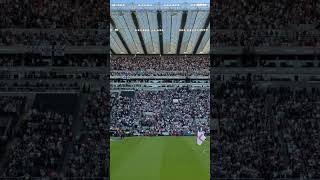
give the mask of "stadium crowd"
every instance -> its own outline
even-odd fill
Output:
[[[52,45],[75,46],[87,46],[91,45],[100,46],[108,46],[108,40],[107,31],[103,30],[95,30],[81,29],[71,30],[67,29],[61,30],[40,30],[36,29],[26,30],[17,30],[8,29],[0,31],[0,46],[7,46],[22,45],[26,46],[47,45]]]
[[[258,0],[228,0],[224,1],[215,1],[212,9],[215,28],[213,39],[214,46],[218,47],[223,46],[315,46],[319,47],[320,43],[318,39],[320,35],[317,29],[320,25],[320,14],[319,10],[320,4],[318,0],[282,0],[278,1]]]
[[[211,164],[213,168],[211,174],[213,178],[299,178],[306,179],[319,178],[320,166],[319,162],[320,154],[319,128],[320,90],[315,88],[311,90],[288,87],[263,88],[251,83],[245,82],[227,82],[222,84],[219,91],[215,91],[217,95],[213,101],[212,108],[214,116],[217,125],[216,130],[212,135],[214,140],[211,146],[212,157]]]
[[[73,144],[71,153],[68,157],[66,170],[65,171],[65,177],[107,177],[108,175],[107,169],[108,165],[107,159],[109,154],[109,145],[108,141],[109,133],[108,129],[109,119],[108,117],[110,106],[108,103],[109,95],[106,90],[102,89],[89,96],[86,105],[82,114],[82,118],[84,126],[81,138],[77,138],[73,140],[72,144]]]
[[[104,81],[108,79],[108,71],[104,69],[108,64],[104,55],[89,55],[69,54],[64,56],[46,57],[36,54],[31,54],[0,55],[0,67],[2,68],[0,71],[0,91],[26,91],[61,90],[79,90],[84,82],[85,81],[89,81],[93,83],[99,83],[100,81]],[[80,69],[76,69],[74,68],[82,68]]]
[[[319,11],[320,3],[316,0],[283,0],[279,1],[257,0],[226,0],[222,1],[217,1],[218,5],[215,7],[217,8],[212,10],[217,12],[213,13],[213,19],[215,20],[215,24],[217,29],[244,29],[242,30],[250,29],[248,30],[282,29],[286,28],[291,25],[302,25],[309,24],[316,25],[320,22]]]
[[[185,135],[194,133],[201,128],[206,132],[209,132],[208,120],[209,112],[208,90],[196,89],[191,89],[187,87],[180,87],[182,88],[168,89],[155,91],[145,90],[138,90],[133,93],[135,94],[125,94],[121,93],[115,97],[112,105],[111,122],[111,129],[120,129],[125,130],[131,134],[152,135],[162,135],[166,134],[171,135]]]
[[[13,55],[6,55],[0,56],[0,67],[13,67],[24,66],[22,65],[29,67],[43,67],[45,66],[64,67],[106,67],[108,63],[107,62],[107,58],[104,56],[95,55],[97,56],[91,55],[82,55],[72,54],[61,56],[56,56],[52,58],[51,57],[41,56],[40,54],[34,53],[35,54]],[[51,61],[52,63],[49,62]]]
[[[0,108],[1,106],[0,112],[1,116],[3,114],[11,113],[20,114],[23,109],[26,102],[26,98],[22,96],[0,96]]]
[[[111,74],[121,76],[130,75],[145,76],[162,75],[160,76],[181,75],[209,75],[209,56],[138,56],[134,57],[130,56],[113,56],[110,61],[111,69]]]
[[[77,120],[73,120],[75,116],[65,112],[58,112],[58,110],[48,110],[40,103],[41,110],[36,106],[30,109],[15,130],[15,139],[8,148],[8,156],[0,168],[0,177],[40,178],[45,177],[55,178],[68,177],[72,178],[85,177],[94,177],[99,178],[104,177],[108,177],[108,163],[109,147],[108,139],[109,135],[108,126],[109,122],[108,118],[109,110],[108,99],[109,95],[105,89],[102,87],[100,91],[95,91],[86,97],[88,97],[84,103],[84,107]],[[17,97],[8,98],[8,97],[1,98],[1,104],[4,105],[3,111],[8,111],[14,104],[18,105],[21,99]],[[80,133],[74,134],[74,123],[81,124]]]
[[[10,140],[11,136],[12,129],[9,127],[17,121],[13,120],[20,115],[24,110],[27,98],[24,96],[13,96],[3,95],[5,96],[0,96],[0,160],[4,155],[5,157],[4,153],[6,149],[6,146]],[[1,165],[0,167],[0,177],[1,175]]]
[[[48,28],[52,29],[57,28],[101,28],[106,27],[106,20],[109,9],[107,1],[101,0],[86,0],[70,1],[48,0],[3,0],[0,4],[0,9],[2,9],[0,12],[0,28]]]
[[[24,128],[20,130],[25,132],[21,134],[17,141],[10,147],[8,161],[3,173],[1,176],[6,177],[47,177],[58,177],[57,171],[61,164],[60,164],[65,144],[70,138],[72,135],[70,130],[72,123],[72,116],[67,114],[62,114],[55,112],[47,111],[49,112],[42,112],[32,108],[27,115],[26,121],[24,123]]]
[[[50,91],[78,91],[82,88],[90,90],[90,84],[84,81],[101,79],[103,75],[90,71],[76,70],[68,67],[106,67],[106,58],[98,55],[90,55],[86,56],[78,55],[65,55],[65,49],[69,46],[92,46],[96,47],[108,45],[107,29],[109,25],[106,18],[110,7],[106,0],[73,0],[69,1],[53,0],[0,0],[0,46],[5,52],[17,48],[16,54],[20,50],[25,51],[27,47],[28,53],[14,55],[2,54],[0,58],[0,65],[2,69],[0,73],[0,91],[21,91],[25,93],[31,91],[43,92]],[[71,129],[73,118],[70,114],[60,113],[53,111],[41,111],[37,109],[31,109],[29,113],[21,115],[15,120],[19,122],[13,126],[14,136],[8,144],[1,144],[0,165],[0,177],[15,177],[19,179],[23,176],[32,179],[36,177],[61,178],[60,173],[63,167],[64,153],[68,152],[66,148],[71,144],[71,148],[77,149],[76,144],[84,143],[91,150],[84,155],[82,151],[74,156],[90,157],[91,163],[83,162],[81,166],[75,168],[77,174],[68,174],[78,176],[83,175],[80,169],[84,169],[89,177],[95,176],[106,177],[105,170],[98,162],[105,163],[107,158],[102,158],[108,148],[105,141],[107,132],[96,132],[94,128],[85,128],[84,133],[88,133],[85,141],[75,142]],[[18,98],[0,97],[1,113],[13,113],[20,110],[25,102]],[[100,110],[105,113],[106,109],[97,109],[101,104],[96,105],[94,100],[89,100],[89,104],[93,107],[84,113],[84,117],[91,118],[95,116],[103,117],[103,114],[93,114]],[[42,67],[33,70],[29,67]],[[97,125],[93,122],[89,122],[93,126]],[[109,101],[104,99],[104,104]],[[101,119],[95,119],[97,123]],[[107,122],[103,121],[99,124]],[[77,163],[72,163],[77,166]]]
[[[244,46],[265,47],[275,46],[280,47],[295,47],[299,46],[310,47],[320,47],[320,32],[312,33],[307,31],[299,32],[293,32],[282,30],[269,30],[263,31],[265,30],[251,31],[235,31],[218,31],[214,32],[213,37],[213,45],[216,47]]]
[[[23,81],[19,82],[15,81],[11,81],[3,80],[4,81],[0,81],[0,90],[3,92],[20,92],[18,91],[26,92],[30,92],[34,91],[39,92],[39,91],[43,92],[48,91],[58,91],[56,90],[63,91],[67,91],[80,90],[81,88],[81,84],[77,82],[68,81],[64,82],[58,81],[53,81],[53,82],[41,80],[35,81]]]

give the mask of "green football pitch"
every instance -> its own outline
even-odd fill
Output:
[[[169,136],[167,137],[129,137],[123,140],[115,140],[111,139],[110,166],[110,172],[111,180],[196,180],[210,180],[210,146],[209,137],[200,147],[196,143],[196,137],[179,137]]]

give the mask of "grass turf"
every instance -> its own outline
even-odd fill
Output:
[[[111,180],[196,180],[209,180],[210,176],[210,146],[209,137],[200,147],[196,143],[196,137],[175,137],[129,137],[123,140],[115,141],[111,141],[110,172]]]

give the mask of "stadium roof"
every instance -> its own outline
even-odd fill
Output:
[[[209,1],[203,0],[167,0],[159,2],[159,0],[111,0],[111,35],[110,39],[111,45],[111,52],[114,54],[208,54],[210,49],[210,29],[209,10],[210,6]]]

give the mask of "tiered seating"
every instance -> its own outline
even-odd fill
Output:
[[[314,89],[311,91],[290,87],[282,87],[266,88],[246,82],[226,82],[221,85],[220,94],[219,100],[215,99],[213,105],[214,121],[220,126],[215,128],[220,131],[213,132],[212,157],[215,161],[211,161],[212,170],[211,174],[213,178],[294,178],[311,179],[320,177],[319,165],[320,151],[319,153],[320,141],[314,137],[319,136],[319,114],[316,110],[320,108],[320,98],[319,89]]]
[[[111,126],[112,129],[118,128],[129,131],[130,134],[139,133],[146,135],[161,135],[164,131],[172,135],[184,135],[192,132],[195,133],[199,128],[203,128],[204,131],[208,132],[209,102],[208,96],[209,90],[190,89],[186,87],[181,88],[169,89],[155,91],[139,90],[134,93],[133,91],[122,91],[119,97],[112,107]]]
[[[82,113],[82,122],[84,125],[82,133],[82,138],[73,140],[72,152],[68,155],[67,164],[65,171],[65,176],[70,177],[109,177],[108,168],[109,162],[107,161],[109,152],[109,142],[108,144],[109,133],[108,127],[109,121],[109,99],[109,95],[106,90],[102,90],[89,96],[89,97],[83,112]]]

